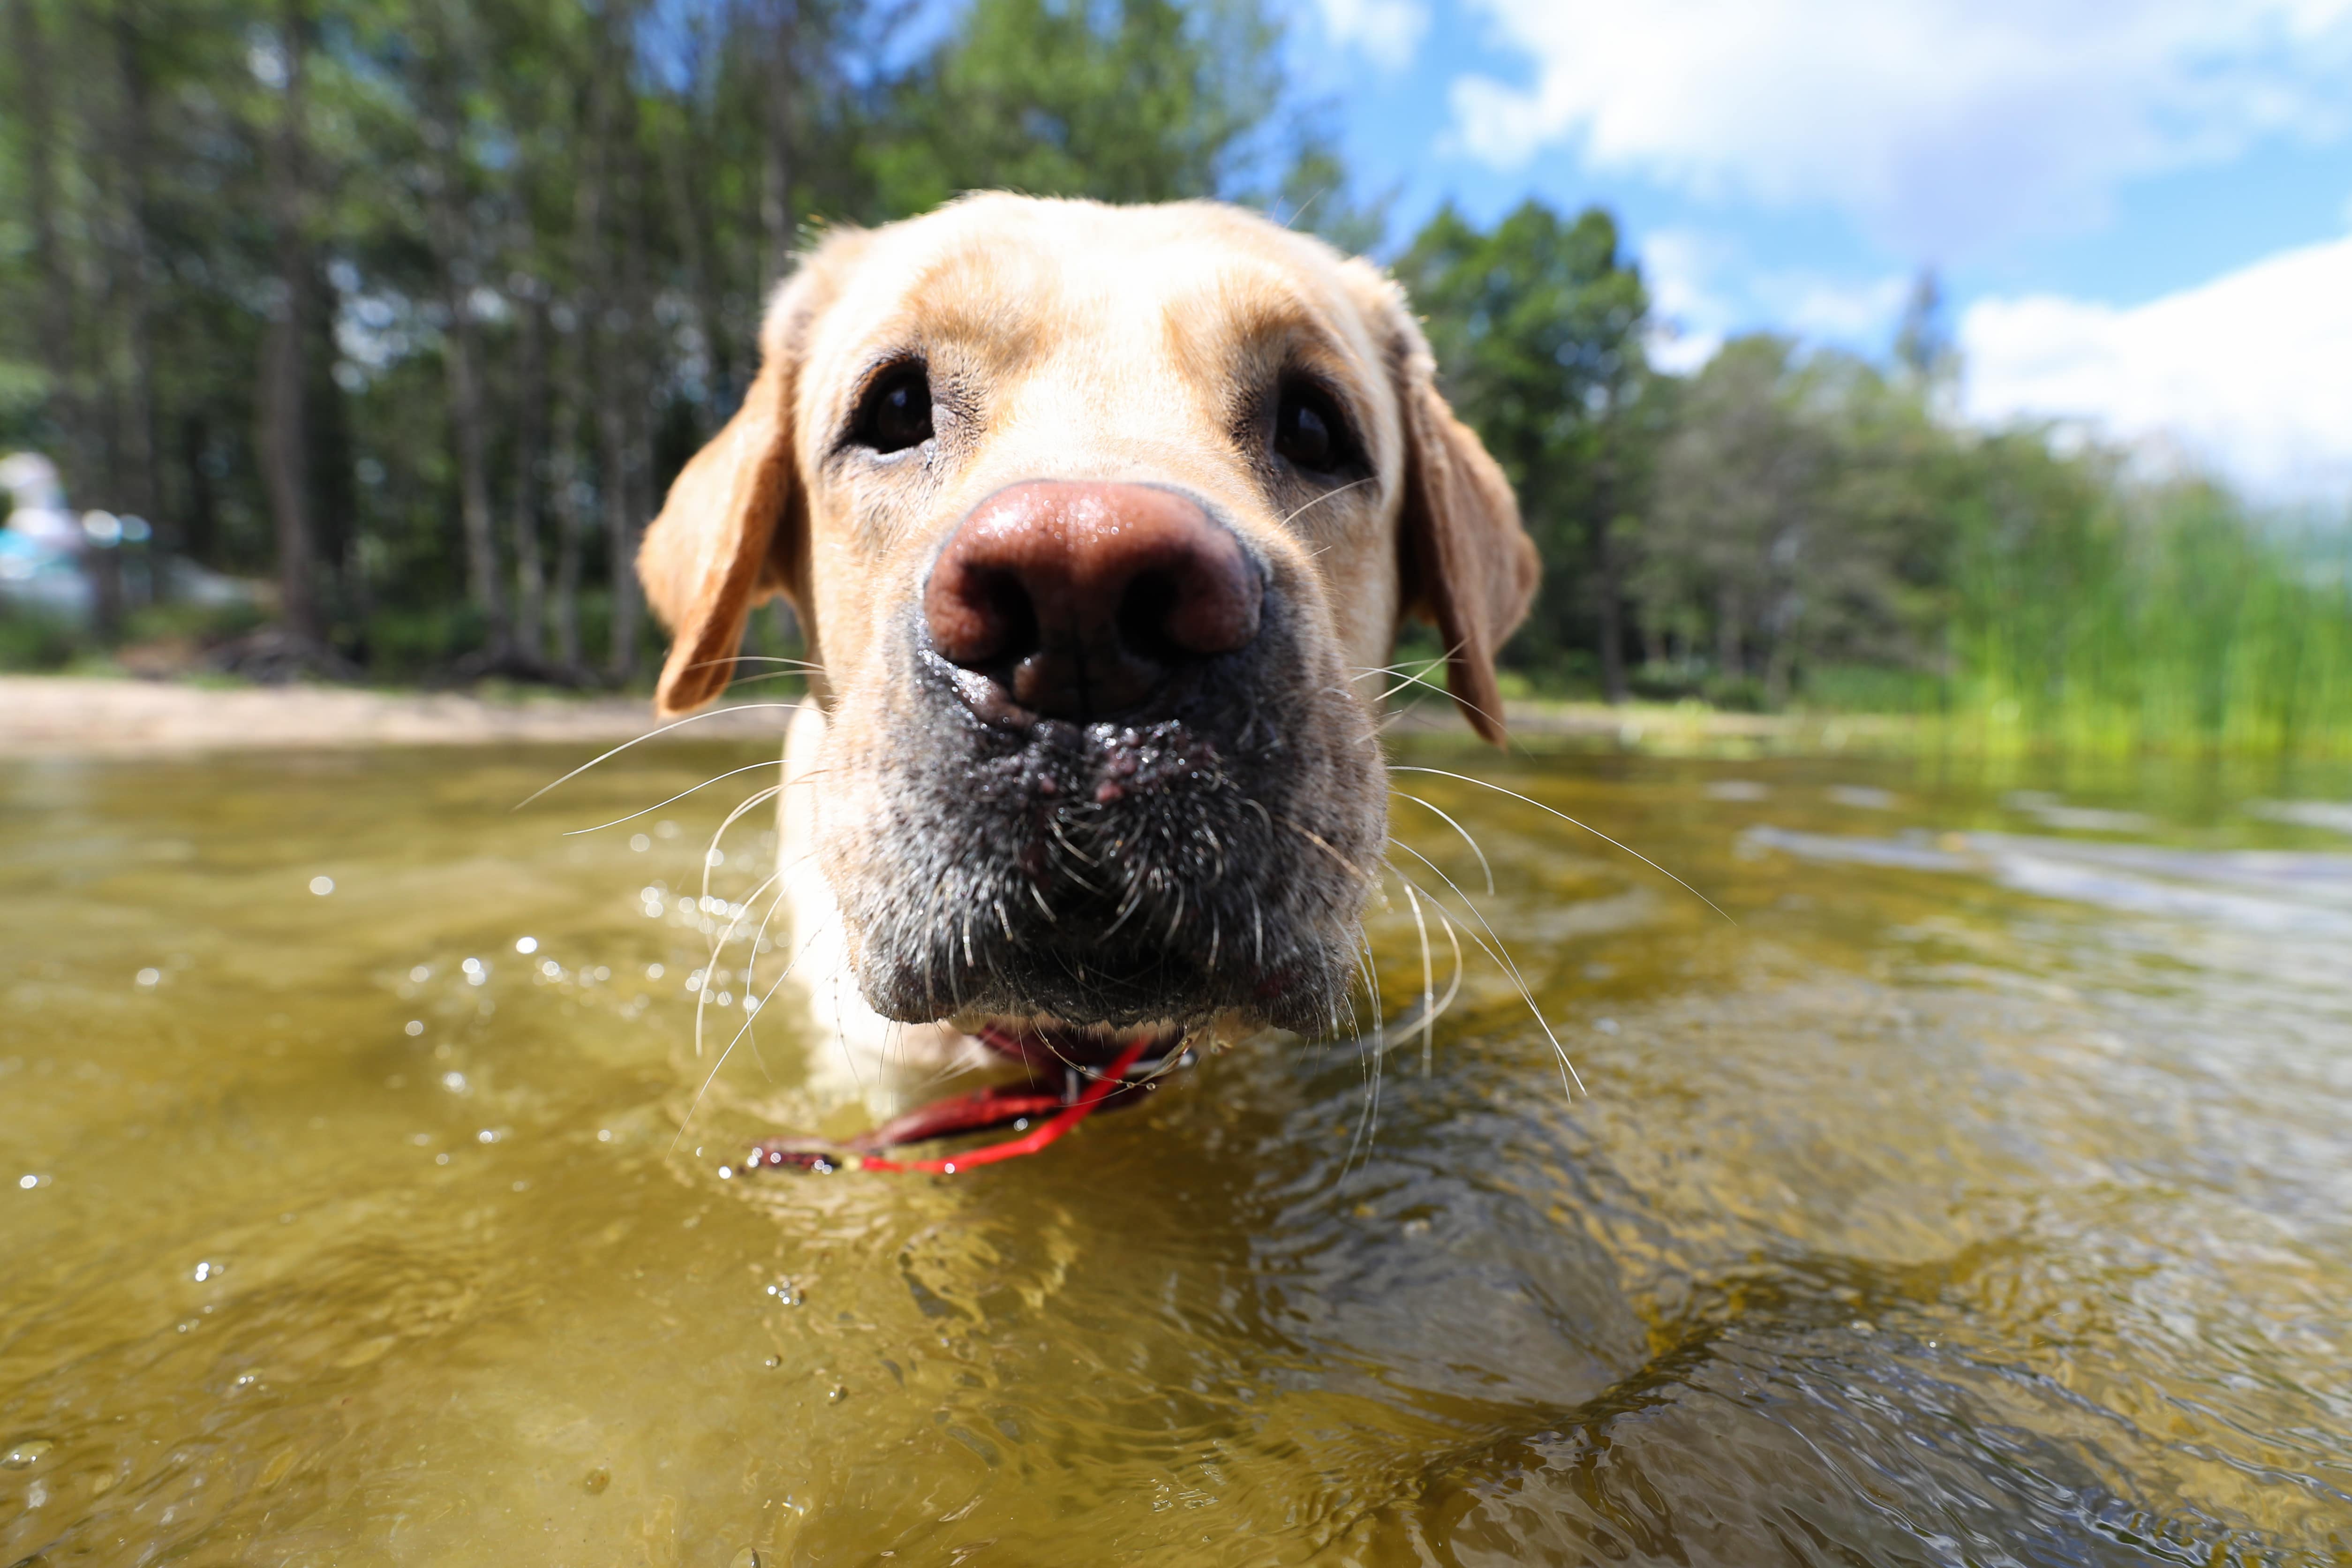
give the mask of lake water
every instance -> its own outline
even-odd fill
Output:
[[[772,850],[760,813],[735,826],[701,903],[705,846],[750,773],[604,832],[568,837],[761,754],[685,743],[631,752],[520,814],[508,807],[584,753],[402,750],[147,763],[0,762],[0,1563],[2319,1563],[2352,1558],[2352,778],[2195,767],[1992,776],[1928,762],[1402,755],[1501,784],[1606,830],[1691,881],[1738,921],[1528,804],[1432,773],[1397,780],[1475,834],[1494,876],[1432,809],[1398,803],[1399,866],[1473,921],[1461,993],[1428,1039],[1389,1034],[1375,1089],[1366,1045],[1246,1039],[1039,1156],[956,1177],[721,1173],[754,1135],[823,1111],[797,1089],[807,1043],[772,1010],[700,1101],[689,982]],[[1391,1016],[1423,987],[1413,912],[1398,882],[1371,931]],[[1502,943],[1581,1079],[1576,1090],[1515,982],[1479,945]],[[710,977],[740,1026],[741,946]],[[1454,967],[1433,919],[1434,986]]]

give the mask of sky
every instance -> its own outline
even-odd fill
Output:
[[[2260,501],[2289,507],[2352,505],[2352,0],[1297,0],[1290,47],[1300,85],[1327,106],[1361,195],[1391,195],[1391,237],[1401,239],[1446,199],[1483,224],[1532,195],[1566,209],[1598,202],[1615,212],[1645,271],[1661,321],[1654,355],[1671,369],[1696,367],[1729,334],[1763,329],[1883,354],[1917,272],[1936,269],[1962,363],[1961,411],[1983,424],[2042,417],[2077,423],[2165,462],[2218,471]]]

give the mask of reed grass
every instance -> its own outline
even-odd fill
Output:
[[[2179,751],[2352,755],[2352,534],[2288,533],[2264,526],[2225,492],[2199,483],[2135,492],[2093,482],[2081,465],[2050,462],[1972,501],[1958,538],[1948,646],[1946,721],[1953,741],[1990,752],[2049,748],[2087,752]]]

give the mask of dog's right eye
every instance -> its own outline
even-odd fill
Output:
[[[933,437],[932,404],[926,368],[919,363],[890,369],[877,379],[860,407],[854,425],[853,439],[878,453],[887,454],[918,446]]]

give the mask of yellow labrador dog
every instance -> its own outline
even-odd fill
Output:
[[[1387,833],[1377,678],[1408,615],[1433,621],[1447,648],[1450,691],[1481,735],[1500,740],[1493,652],[1526,613],[1538,566],[1504,476],[1435,389],[1432,356],[1398,287],[1370,264],[1239,209],[1203,202],[1136,207],[984,195],[877,231],[835,231],[774,297],[762,331],[762,367],[740,410],[678,477],[638,559],[649,602],[675,635],[656,698],[662,715],[688,713],[725,690],[749,610],[779,593],[798,611],[815,670],[785,742],[782,859],[795,983],[857,1085],[1003,1057],[1094,1064],[1201,1027],[1265,1025],[1317,1033],[1346,1017],[1362,914]]]

